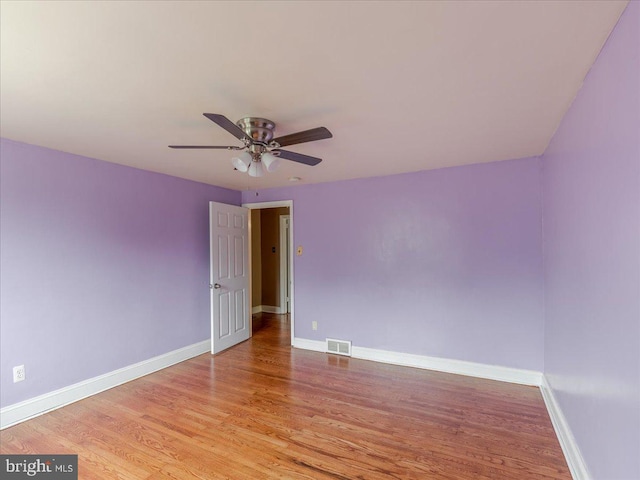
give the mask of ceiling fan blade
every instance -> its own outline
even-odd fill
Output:
[[[253,143],[252,138],[246,134],[243,130],[225,116],[218,114],[204,113],[203,115],[233,135],[240,140],[247,140],[251,143]]]
[[[278,143],[281,146],[285,146],[309,142],[324,139],[333,138],[331,133],[326,127],[318,127],[316,128],[291,134],[276,138],[271,141]]]
[[[229,146],[207,146],[185,145],[169,145],[168,148],[179,149],[216,149],[239,150],[243,150],[245,147]]]
[[[274,152],[278,152],[280,158],[304,164],[311,166],[314,166],[320,163],[322,159],[298,153],[284,150],[274,150]]]

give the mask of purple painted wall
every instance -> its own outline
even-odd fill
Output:
[[[208,271],[208,200],[239,204],[241,193],[2,139],[0,146],[0,192],[1,196],[0,263],[0,327],[1,407],[6,406],[210,338]],[[13,384],[12,366],[26,365],[27,381]]]
[[[543,157],[544,232],[546,317],[545,336],[545,373],[574,434],[594,479],[640,479],[640,116],[640,2],[631,2],[588,75],[582,88]]]
[[[304,246],[304,256],[294,258],[296,337],[323,341],[327,337],[352,340],[355,346],[448,358],[542,371],[543,367],[543,307],[540,175],[541,169],[538,158],[437,170],[385,177],[285,188],[243,193],[244,203],[292,199],[294,203],[294,246]],[[318,321],[318,331],[311,330],[311,321]]]
[[[640,479],[640,254],[640,3],[631,1],[542,159],[525,159],[385,177],[259,191],[236,192],[5,140],[0,142],[0,373],[0,406],[6,406],[209,338],[207,201],[234,203],[294,199],[295,246],[303,245],[304,255],[295,259],[296,336],[309,339],[346,338],[358,346],[535,370],[544,370],[595,479]],[[25,363],[28,380],[13,385],[11,367]],[[318,332],[311,329],[311,321],[318,321]]]

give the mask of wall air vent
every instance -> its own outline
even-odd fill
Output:
[[[331,353],[348,356],[351,356],[351,341],[331,339],[327,338],[326,341],[326,349],[327,353]]]

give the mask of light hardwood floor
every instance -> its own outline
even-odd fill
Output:
[[[383,364],[293,349],[289,345],[289,325],[283,316],[265,315],[256,318],[254,338],[214,357],[206,354],[1,431],[0,448],[1,453],[70,453],[79,454],[79,479],[251,479],[255,478],[332,479],[571,479],[538,388]]]

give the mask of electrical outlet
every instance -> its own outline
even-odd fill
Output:
[[[318,326],[317,321],[312,321],[312,330],[317,330]]]
[[[13,367],[13,379],[14,383],[19,382],[25,380],[26,375],[25,373],[25,369],[24,365],[20,365],[20,366]]]

